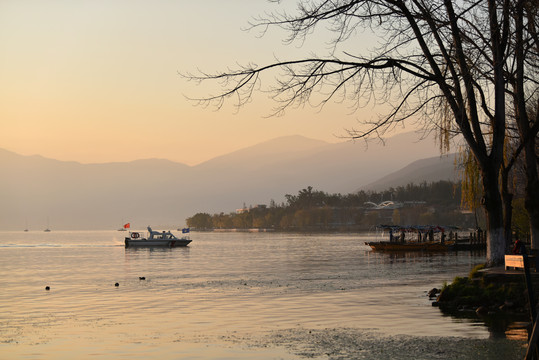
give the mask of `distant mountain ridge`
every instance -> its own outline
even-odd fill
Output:
[[[382,191],[393,187],[404,186],[411,183],[418,184],[424,181],[428,183],[442,180],[446,180],[454,182],[458,181],[458,174],[456,170],[456,154],[447,154],[449,155],[440,156],[417,160],[406,166],[377,180],[377,181],[361,187],[361,190],[374,191]]]
[[[148,225],[161,226],[183,226],[185,218],[199,212],[217,213],[234,211],[246,204],[267,204],[272,200],[283,203],[285,194],[294,194],[308,186],[330,193],[350,193],[387,175],[418,159],[434,157],[438,154],[438,148],[433,140],[418,141],[415,133],[403,133],[387,139],[385,146],[373,141],[367,146],[361,142],[328,143],[299,136],[282,137],[224,155],[195,166],[191,166],[161,159],[152,159],[100,164],[86,164],[59,161],[37,156],[24,156],[0,149],[0,165],[4,172],[0,179],[0,230],[22,229],[27,221],[31,230],[43,230],[48,217],[51,229],[113,229],[119,227],[122,221],[130,221],[134,227],[143,228]]]

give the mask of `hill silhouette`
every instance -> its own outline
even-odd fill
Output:
[[[456,183],[458,179],[455,162],[456,160],[456,154],[448,154],[450,155],[439,156],[417,160],[399,170],[389,174],[381,178],[376,181],[361,187],[361,190],[382,191],[393,187],[404,186],[410,183],[418,184],[422,182],[430,183],[441,180],[448,180]]]
[[[292,194],[307,186],[331,193],[351,193],[416,160],[437,155],[438,149],[433,140],[418,141],[415,133],[404,133],[387,139],[385,145],[378,142],[343,142],[334,144],[298,136],[282,137],[212,159],[195,167],[160,159],[148,159],[122,163],[88,164],[60,161],[37,156],[22,156],[6,150],[0,150],[0,165],[4,171],[0,181],[1,200],[0,207],[0,230],[22,230],[27,222],[31,230],[43,230],[49,217],[51,229],[115,229],[124,221],[129,221],[139,229],[151,224],[157,227],[178,227],[183,225],[186,218],[198,212],[216,213],[233,211],[245,204],[267,204],[272,200],[282,203],[285,194]]]

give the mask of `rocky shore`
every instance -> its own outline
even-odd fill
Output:
[[[507,328],[518,323],[522,328],[527,328],[530,324],[530,311],[525,278],[523,273],[496,274],[485,269],[483,265],[479,265],[471,271],[468,277],[456,277],[451,284],[444,284],[441,289],[431,289],[427,294],[432,301],[432,305],[439,307],[443,313],[455,317],[481,319],[490,329],[503,334]]]

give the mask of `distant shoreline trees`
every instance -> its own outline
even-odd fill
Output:
[[[285,194],[286,203],[277,204],[272,199],[270,206],[258,205],[228,213],[223,212],[216,214],[198,213],[186,219],[187,226],[197,230],[236,229],[270,229],[276,231],[318,232],[337,231],[358,231],[367,230],[381,224],[408,225],[454,225],[464,228],[484,227],[484,216],[462,211],[464,205],[461,190],[461,184],[448,181],[440,181],[430,183],[410,184],[381,191],[360,191],[348,194],[331,194],[308,187],[299,191],[296,195]],[[527,218],[517,217],[513,225],[514,230],[525,236],[529,230],[526,226]],[[375,207],[385,202],[393,203],[393,205]],[[524,208],[518,213],[525,213]],[[522,200],[519,206],[523,208]]]

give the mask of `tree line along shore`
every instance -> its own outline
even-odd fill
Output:
[[[203,231],[219,230],[254,231],[285,231],[318,232],[337,231],[348,232],[369,230],[380,224],[409,225],[454,225],[463,229],[484,227],[485,218],[480,210],[472,211],[467,209],[463,203],[462,187],[460,182],[439,181],[429,183],[425,182],[418,184],[411,183],[405,186],[400,186],[382,191],[359,191],[348,194],[331,194],[308,187],[301,190],[295,195],[285,194],[286,201],[279,204],[272,200],[269,205],[251,205],[226,213],[222,212],[213,214],[205,213],[198,213],[186,219],[187,225],[194,230]],[[524,236],[527,232],[527,220],[523,202],[515,198],[514,207],[515,215],[513,221],[514,231]]]

